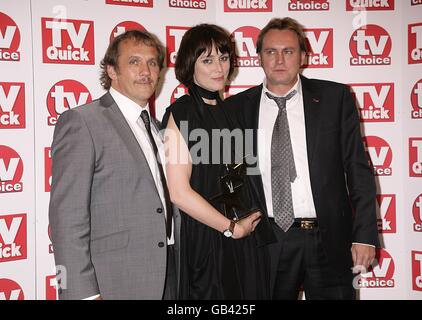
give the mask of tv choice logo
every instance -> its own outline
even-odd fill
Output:
[[[255,44],[261,29],[251,26],[242,26],[233,31],[231,35],[232,39],[236,43],[237,53],[236,51],[235,66],[238,67],[259,67],[260,65],[258,55],[256,52],[256,48]]]
[[[391,37],[387,31],[379,25],[370,25],[366,25],[359,28],[354,31],[350,39],[349,45],[349,49],[351,53],[350,64],[351,66],[372,65],[391,65],[391,56],[390,56],[392,45]]]
[[[43,63],[72,64],[82,64],[91,65],[95,64],[94,39],[94,21],[65,19],[57,20],[53,18],[47,18],[41,18],[42,32]]]
[[[48,300],[57,300],[57,280],[55,275],[49,275],[45,277],[45,289],[46,287],[45,295],[45,299]]]
[[[230,86],[226,86],[224,92],[224,99],[237,94],[246,90],[254,86],[255,85],[228,85]]]
[[[394,122],[395,117],[394,116],[395,112],[394,107],[394,83],[359,83],[354,84],[349,84],[351,88],[352,94],[355,98],[356,104],[359,111],[361,122]]]
[[[224,12],[272,12],[272,0],[224,0]]]
[[[411,0],[411,5],[414,6],[418,5],[422,5],[422,0]]]
[[[0,193],[6,193],[23,192],[23,184],[21,180],[22,178],[24,167],[23,162],[19,154],[13,149],[9,147],[4,145],[0,145]]]
[[[207,7],[207,1],[205,0],[169,0],[169,7],[174,8],[199,9],[203,9],[204,11]]]
[[[24,292],[20,285],[16,282],[12,280],[4,278],[0,278],[0,301],[13,300],[23,300],[25,299]]]
[[[54,126],[57,122],[60,115],[67,110],[83,104],[90,103],[92,99],[91,95],[88,89],[81,83],[75,80],[70,79],[66,79],[58,82],[53,85],[49,91],[46,99],[46,103],[49,114],[47,121],[48,126]]]
[[[106,4],[117,5],[133,6],[142,7],[147,7],[152,8],[153,6],[153,0],[106,0]]]
[[[182,38],[185,32],[190,29],[190,27],[180,26],[166,26],[166,36],[167,58],[167,67],[174,67],[177,55],[177,52],[179,49]]]
[[[410,177],[422,177],[422,138],[409,138],[409,173]]]
[[[418,23],[416,24],[412,24],[408,25],[408,63],[411,64],[418,64],[422,63],[422,23]]]
[[[364,10],[367,11],[383,11],[394,10],[395,6],[394,0],[346,0],[346,11]]]
[[[136,22],[132,21],[123,21],[116,25],[113,29],[110,35],[109,39],[110,43],[114,40],[114,38],[121,34],[125,33],[126,31],[135,30],[139,30],[146,31],[146,28],[142,25]]]
[[[412,107],[411,116],[412,119],[422,119],[422,79],[420,79],[414,86],[412,89],[410,98]]]
[[[417,196],[413,204],[412,209],[413,216],[414,220],[413,229],[415,232],[422,232],[422,194],[421,194]]]
[[[25,84],[16,82],[0,82],[0,129],[14,129],[25,128]]]
[[[393,154],[392,150],[389,144],[383,139],[379,137],[375,136],[367,136],[362,138],[367,154],[370,165],[372,168],[374,175],[379,176],[392,176],[392,168],[391,166]]]
[[[20,40],[21,40],[19,28],[13,19],[4,13],[0,12],[0,61],[20,61],[20,50],[19,52]]]
[[[330,8],[330,4],[328,0],[290,0],[288,4],[288,10],[291,11],[328,11]]]
[[[372,267],[369,268],[368,272],[362,273],[355,277],[354,282],[355,288],[393,288],[395,285],[394,272],[395,274],[395,264],[393,259],[391,255],[385,249],[377,248],[376,251],[376,257]]]
[[[378,216],[377,220],[378,230],[379,233],[396,233],[396,194],[380,194],[376,196],[379,207],[379,211],[377,215]]]
[[[27,219],[26,214],[22,213],[23,214],[16,214],[0,215],[0,263],[6,262],[27,259]]]
[[[184,95],[188,94],[188,88],[186,88],[183,84],[179,84],[173,91],[170,97],[170,104],[174,103],[175,101]]]
[[[412,289],[415,291],[422,291],[422,251],[413,251],[412,249],[411,253],[412,265]]]
[[[323,29],[304,29],[306,37],[307,46],[308,50],[307,55],[307,61],[304,66],[310,68],[333,68],[333,29],[327,28]]]

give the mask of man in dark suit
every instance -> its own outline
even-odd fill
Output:
[[[171,206],[164,173],[160,159],[164,159],[163,142],[156,122],[150,116],[148,101],[155,91],[163,64],[164,51],[158,41],[148,32],[133,30],[118,36],[110,44],[101,64],[102,68],[101,83],[108,92],[94,102],[67,111],[61,115],[55,129],[52,147],[53,162],[51,195],[49,213],[56,266],[60,266],[59,299],[175,299],[177,287],[176,263],[179,223],[178,211]]]
[[[240,123],[246,129],[254,129],[254,153],[258,160],[261,177],[254,180],[265,212],[269,217],[278,241],[270,245],[272,290],[274,299],[297,299],[300,287],[304,287],[306,299],[355,299],[352,269],[353,265],[368,268],[375,256],[375,247],[379,245],[376,221],[376,187],[362,144],[358,114],[348,87],[342,84],[327,81],[308,79],[298,74],[306,56],[306,44],[302,26],[292,18],[272,19],[262,30],[257,41],[257,53],[266,76],[262,85],[250,89],[226,100],[230,108],[235,112]]]

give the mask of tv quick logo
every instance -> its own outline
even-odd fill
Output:
[[[357,277],[357,284],[359,288],[393,288],[395,285],[394,273],[395,271],[395,265],[392,257],[386,250],[382,249],[377,249],[376,260],[379,263],[374,263],[375,267],[370,267],[369,272],[363,273]]]
[[[350,66],[371,65],[391,65],[391,59],[390,55],[392,46],[392,41],[390,36],[385,29],[377,25],[366,25],[354,31],[350,39],[349,48],[352,56],[350,59]]]
[[[20,61],[20,53],[19,49],[20,43],[20,32],[18,27],[14,20],[4,13],[0,12],[0,61]]]
[[[60,115],[67,110],[83,104],[90,103],[92,99],[91,95],[87,88],[81,83],[75,80],[65,79],[67,80],[62,80],[53,85],[49,91],[47,96],[46,103],[49,114],[47,121],[48,126],[54,126],[57,122]]]
[[[20,285],[14,281],[9,279],[1,278],[0,279],[0,301],[11,300],[24,300],[24,293]]]
[[[27,221],[26,214],[14,214],[12,215],[6,215],[0,216],[0,263],[18,260],[27,259]]]
[[[412,24],[408,25],[408,63],[411,64],[418,64],[422,63],[422,23],[418,23],[416,24]]]
[[[53,18],[41,18],[42,32],[42,37],[43,59],[43,63],[76,64],[84,64],[91,65],[95,64],[94,41],[94,25],[93,21],[64,19],[60,20],[56,20]]]
[[[51,276],[46,276],[45,281],[46,292],[45,293],[45,299],[48,300],[57,300],[57,283],[56,276],[54,275],[49,275]]]
[[[237,67],[259,67],[260,65],[255,45],[260,31],[258,28],[250,26],[244,26],[236,29],[231,35],[233,41],[235,42],[237,50],[236,54],[235,65]]]
[[[133,30],[137,30],[146,31],[145,27],[138,23],[133,21],[125,21],[116,25],[113,29],[110,35],[109,39],[110,43],[114,40],[114,38],[121,34],[125,33],[127,31]]]
[[[272,0],[224,0],[224,12],[272,12]]]
[[[410,177],[422,177],[422,138],[409,138],[409,173]]]
[[[381,233],[396,233],[396,195],[392,194],[380,194],[376,196],[379,207],[377,214],[378,220],[377,218],[378,232]]]
[[[412,107],[411,116],[412,119],[422,119],[422,79],[420,79],[414,86],[412,89],[410,98]]]
[[[255,85],[231,85],[225,87],[224,95],[224,99],[225,99],[233,95],[235,95],[248,89],[254,86]]]
[[[106,4],[119,5],[132,6],[143,7],[147,7],[152,8],[153,6],[153,0],[106,0]]]
[[[346,11],[364,10],[369,11],[379,11],[394,10],[395,4],[394,5],[394,0],[346,0]]]
[[[44,156],[45,162],[44,160],[45,166],[44,165],[45,175],[45,184],[44,182],[45,188],[45,192],[49,192],[51,191],[52,173],[52,160],[51,149],[50,147],[46,147],[45,149],[44,147]]]
[[[307,54],[307,61],[304,66],[310,68],[333,68],[333,29],[325,28],[327,29],[304,29],[306,37],[308,51]]]
[[[196,9],[201,9],[205,10],[206,8],[206,4],[207,4],[206,0],[169,0],[169,7],[173,8],[177,8]]]
[[[173,26],[166,26],[166,36],[167,58],[167,67],[174,67],[177,55],[177,52],[180,46],[181,41],[183,36],[186,31],[190,29],[189,27]]]
[[[288,10],[291,11],[328,11],[330,7],[329,1],[327,0],[290,0],[288,6]]]
[[[394,83],[368,83],[366,84],[350,84],[352,94],[355,98],[356,104],[360,114],[360,122],[394,122]]]
[[[413,229],[416,232],[422,232],[422,194],[420,194],[415,200],[412,207],[412,211],[414,220]]]
[[[422,251],[413,251],[411,252],[412,266],[412,289],[415,291],[422,291]]]
[[[173,91],[170,98],[170,104],[174,103],[176,100],[184,95],[188,94],[188,90],[183,84],[179,84]]]
[[[379,176],[392,176],[392,169],[391,165],[393,156],[391,148],[389,144],[383,139],[379,137],[375,136],[367,136],[362,139],[366,150],[370,166],[372,167],[374,175]]]
[[[25,128],[25,83],[9,82],[0,82],[0,129],[10,129]]]
[[[0,144],[0,194],[5,193],[22,192],[23,188],[23,184],[21,181],[23,173],[23,162],[20,156],[16,151],[9,147]]]

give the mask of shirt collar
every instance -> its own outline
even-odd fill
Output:
[[[116,103],[120,110],[123,114],[126,119],[132,123],[136,123],[139,118],[142,111],[146,110],[150,116],[149,104],[148,104],[144,107],[142,107],[129,98],[124,95],[118,91],[111,87],[110,87],[109,91]]]
[[[301,80],[299,75],[297,75],[297,80],[293,87],[283,96],[286,96],[291,92],[296,89],[297,93],[295,96],[298,96],[302,94],[302,89]],[[280,96],[270,91],[267,87],[267,82],[266,78],[264,78],[263,83],[263,95],[265,98],[266,99],[270,100],[272,99],[268,98],[266,94],[265,93],[267,92],[274,96]]]

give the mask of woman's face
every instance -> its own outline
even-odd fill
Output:
[[[214,46],[211,52],[206,51],[199,56],[195,64],[194,73],[194,82],[199,86],[210,91],[219,91],[223,89],[225,85],[228,75],[230,68],[230,58],[228,53],[221,54]]]

